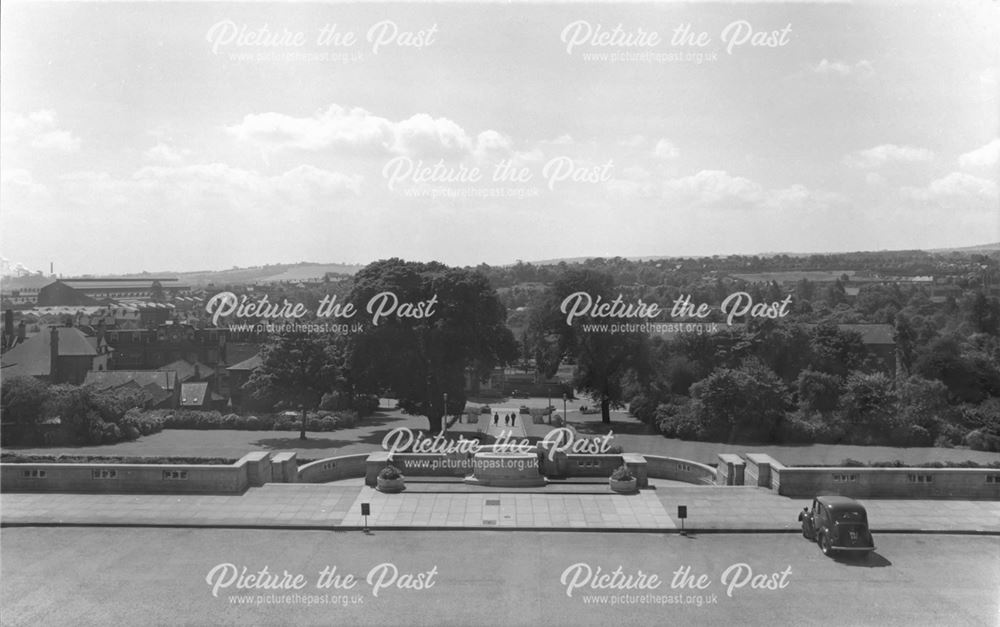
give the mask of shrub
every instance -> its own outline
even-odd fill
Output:
[[[342,428],[352,428],[356,426],[358,422],[358,413],[354,411],[350,411],[341,412],[339,418],[339,426]]]
[[[384,480],[394,480],[402,478],[403,476],[400,470],[396,467],[390,464],[388,465],[380,471],[378,477]]]
[[[890,442],[895,446],[911,447],[924,446],[930,446],[933,442],[933,437],[930,431],[923,426],[912,424],[898,426],[892,430],[890,434]]]
[[[17,376],[15,377],[4,377],[0,383],[0,396],[5,420],[23,424],[35,423],[41,415],[41,409],[46,397],[47,386],[33,377],[25,376]]]
[[[635,479],[635,477],[624,464],[615,469],[610,478],[615,481],[629,481]]]
[[[963,442],[973,450],[1000,452],[1000,436],[990,433],[984,429],[976,429],[968,433]]]
[[[640,393],[633,397],[629,404],[629,413],[644,423],[652,423],[655,419],[656,411],[660,403],[655,396]]]
[[[673,402],[659,405],[654,416],[658,428],[665,437],[687,440],[694,440],[701,439],[704,435],[689,403],[681,404]]]

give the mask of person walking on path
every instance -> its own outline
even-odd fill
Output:
[[[499,416],[498,412],[494,414],[494,425],[497,426],[498,426]]]
[[[513,426],[515,424],[517,415],[513,413],[511,415],[511,425]]]

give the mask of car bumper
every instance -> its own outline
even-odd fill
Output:
[[[839,546],[835,545],[831,547],[831,550],[838,551],[861,552],[871,552],[875,550],[874,546],[867,547],[849,546]]]

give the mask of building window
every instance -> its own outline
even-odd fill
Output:
[[[857,474],[833,474],[833,480],[835,483],[856,482],[857,480]]]
[[[164,470],[163,473],[163,480],[184,480],[188,479],[188,472],[183,470]]]
[[[928,484],[933,482],[933,476],[928,474],[908,474],[907,476],[909,483],[921,483]]]
[[[36,479],[42,479],[46,478],[46,470],[30,469],[32,470],[24,470],[22,474],[23,478]]]
[[[107,469],[100,469],[98,470],[92,470],[92,479],[117,479],[117,470]]]
[[[1000,484],[1000,475],[990,474],[986,476],[986,483],[999,484]]]

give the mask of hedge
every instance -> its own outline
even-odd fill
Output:
[[[145,412],[146,415],[162,421],[163,429],[209,430],[237,430],[258,431],[265,430],[288,431],[301,431],[301,414],[297,413],[295,417],[280,414],[274,415],[266,414],[259,416],[251,415],[243,416],[232,413],[224,415],[217,411],[186,410],[182,409],[174,410],[161,409]],[[357,426],[358,422],[357,413],[347,410],[338,412],[323,411],[306,413],[307,431],[322,432]]]

